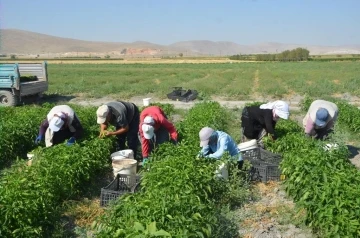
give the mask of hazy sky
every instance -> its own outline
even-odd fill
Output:
[[[56,36],[86,40],[98,41],[131,42],[140,40],[161,44],[170,44],[178,41],[195,40],[231,41],[241,44],[254,44],[264,42],[294,43],[318,45],[343,45],[360,44],[360,0],[197,0],[134,0],[130,1],[120,0],[0,0],[0,28],[13,28],[37,32]]]

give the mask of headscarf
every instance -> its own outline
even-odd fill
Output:
[[[288,104],[285,101],[279,100],[276,101],[267,103],[268,104],[262,104],[260,107],[260,109],[272,109],[274,114],[278,116],[283,119],[287,120],[289,116],[289,108]]]

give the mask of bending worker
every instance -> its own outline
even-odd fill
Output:
[[[200,147],[202,147],[201,152],[200,150],[199,155],[208,158],[220,159],[227,151],[231,156],[236,158],[238,162],[238,167],[241,171],[243,164],[243,160],[241,154],[238,149],[236,144],[230,135],[226,133],[221,131],[217,131],[209,127],[205,127],[200,130],[199,134],[200,140]]]
[[[63,142],[68,139],[67,145],[71,145],[75,143],[75,141],[81,137],[83,133],[83,128],[80,122],[73,109],[66,105],[59,105],[52,108],[46,117],[41,124],[38,135],[35,141],[35,145],[39,143],[45,138],[45,144],[47,148],[53,145],[59,144]]]
[[[139,131],[142,145],[143,165],[147,162],[149,155],[154,148],[158,145],[171,140],[175,144],[177,144],[177,140],[178,136],[175,126],[168,120],[165,114],[161,108],[157,106],[151,106],[146,108],[141,112],[140,117],[140,124]]]
[[[243,136],[242,141],[246,141],[248,140],[255,139],[261,142],[262,138],[269,134],[274,141],[276,138],[275,134],[275,130],[276,122],[281,118],[287,120],[289,117],[289,107],[287,103],[283,101],[279,100],[278,101],[272,102],[258,106],[250,106],[243,109],[241,120],[242,134]]]
[[[305,129],[305,133],[307,136],[311,136],[317,139],[325,139],[332,130],[335,123],[338,117],[339,111],[337,105],[331,102],[323,100],[315,100],[311,105],[306,115],[303,120],[303,125]]]
[[[97,111],[97,123],[100,124],[100,136],[117,136],[118,150],[122,150],[125,149],[125,143],[126,141],[129,149],[133,150],[134,158],[136,158],[138,142],[139,116],[139,112],[138,108],[135,104],[128,102],[117,101],[113,102],[110,102],[106,104],[99,107]],[[109,124],[113,125],[117,129],[114,131],[107,131]]]

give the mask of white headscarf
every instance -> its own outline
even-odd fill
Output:
[[[276,101],[267,103],[268,104],[262,104],[260,107],[260,109],[272,109],[275,114],[281,118],[287,120],[289,116],[289,107],[287,103],[283,101],[279,100]]]

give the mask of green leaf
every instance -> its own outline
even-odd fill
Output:
[[[149,224],[147,224],[147,231],[151,234],[155,232],[156,232],[156,222],[152,222]]]
[[[164,230],[161,230],[157,231],[151,234],[154,236],[162,236],[171,237],[171,234],[167,232]]]
[[[140,223],[138,222],[134,222],[134,226],[133,226],[135,230],[140,231],[144,231],[145,230],[144,226]]]

